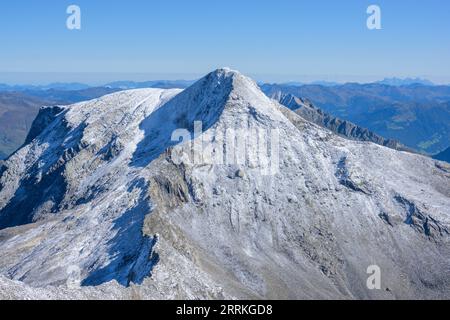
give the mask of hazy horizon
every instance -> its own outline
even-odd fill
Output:
[[[137,82],[154,81],[195,81],[207,74],[207,72],[193,74],[171,73],[127,73],[105,72],[100,73],[90,72],[73,73],[61,72],[0,72],[0,84],[14,86],[27,85],[44,86],[57,83],[76,83],[85,84],[91,86],[101,86],[112,82],[131,81]],[[382,76],[370,75],[372,76],[336,75],[283,75],[245,74],[256,81],[263,83],[295,83],[310,84],[319,82],[326,82],[342,84],[349,83],[371,83],[393,78],[402,79],[414,79],[427,80],[432,82],[436,85],[450,85],[450,79],[423,76],[423,75],[398,76],[392,75]],[[210,71],[216,70],[212,68]]]

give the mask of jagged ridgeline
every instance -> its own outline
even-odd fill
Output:
[[[413,152],[413,150],[403,145],[398,141],[390,139],[386,139],[365,128],[359,126],[349,121],[343,120],[333,116],[314,106],[309,100],[300,98],[290,94],[283,93],[279,91],[269,96],[281,104],[298,114],[303,118],[320,126],[328,129],[337,134],[350,139],[360,141],[368,141],[397,150],[404,151]]]
[[[0,166],[0,298],[73,298],[178,299],[250,298],[289,299],[449,298],[450,167],[445,163],[412,153],[394,150],[368,141],[351,141],[319,126],[264,95],[253,81],[235,71],[220,68],[186,89],[142,89],[118,92],[91,101],[42,109],[35,121],[25,144]],[[226,161],[226,153],[244,139],[247,150],[266,142],[264,137],[273,137],[256,159],[249,157]],[[377,265],[381,272],[381,290],[368,290],[367,269]],[[228,139],[229,129],[256,133]],[[271,163],[268,171],[261,161],[265,153]],[[195,152],[197,145],[203,152]]]

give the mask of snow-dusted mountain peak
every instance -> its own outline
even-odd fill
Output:
[[[119,92],[94,100],[68,106],[43,109],[34,124],[26,144],[0,166],[0,298],[8,291],[20,297],[38,297],[195,298],[450,298],[448,274],[450,215],[450,166],[418,155],[393,150],[371,143],[346,140],[307,121],[263,94],[254,81],[233,70],[219,69],[207,75],[185,90],[143,89]],[[367,288],[367,269],[375,265],[383,272],[380,291]],[[277,170],[260,170],[267,161]],[[263,153],[253,153],[255,146],[263,146]]]

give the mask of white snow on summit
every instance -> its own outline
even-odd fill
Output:
[[[43,109],[35,122],[30,142],[5,161],[0,172],[0,298],[114,298],[179,299],[251,298],[288,299],[449,298],[450,167],[444,163],[413,154],[393,150],[371,143],[346,140],[307,121],[264,95],[255,82],[236,71],[224,68],[209,74],[185,90],[143,89],[119,92],[94,100],[68,106]],[[263,173],[254,159],[246,158],[243,162],[217,163],[204,156],[199,163],[176,155],[192,155],[192,147],[198,146],[219,156],[245,137],[227,140],[225,132],[230,129],[244,129],[250,132],[278,132],[277,145],[269,148],[273,156],[276,149],[278,170],[272,174]],[[382,272],[382,290],[369,290],[366,285],[368,266],[378,265]],[[196,121],[202,121],[202,133],[181,143],[173,140],[173,134],[178,128],[194,133]],[[244,146],[249,150],[262,139],[249,135]]]

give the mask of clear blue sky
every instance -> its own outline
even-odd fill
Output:
[[[16,0],[0,2],[0,82],[62,81],[72,80],[100,81],[135,77],[186,78],[201,75],[217,67],[228,66],[253,76],[260,80],[274,81],[307,80],[360,80],[396,76],[422,76],[438,82],[450,82],[450,0],[308,0],[228,0],[224,1],[208,0],[71,0]],[[66,29],[66,10],[69,4],[80,5],[82,13],[82,28],[79,32]],[[367,30],[366,25],[366,9],[371,4],[378,4],[382,11],[382,30]]]

